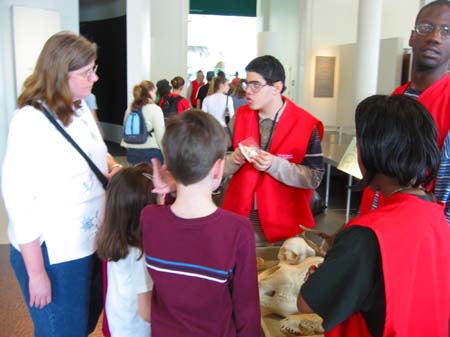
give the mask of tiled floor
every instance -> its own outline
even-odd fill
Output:
[[[9,245],[0,245],[0,337],[29,337],[33,336],[33,328],[26,307],[24,303],[17,283],[9,263]],[[332,174],[330,194],[330,207],[321,214],[316,216],[316,220],[317,224],[316,228],[328,233],[332,233],[344,223],[345,219],[345,207],[346,191],[345,184],[347,179],[345,175],[333,171]],[[109,146],[112,154],[122,163],[126,162],[124,155],[124,151],[119,147],[113,144]],[[360,193],[352,193],[352,217],[354,214],[360,199]],[[98,337],[102,336],[100,324],[90,337]],[[324,183],[318,190],[323,197],[325,193]],[[221,194],[216,198],[216,202],[220,203],[222,196]]]

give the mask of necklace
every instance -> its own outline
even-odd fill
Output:
[[[283,103],[276,113],[274,119],[273,119],[271,128],[269,136],[266,144],[263,149],[265,151],[267,151],[269,148],[273,135],[275,127],[276,121],[277,123],[277,118],[280,112],[283,108],[285,104],[284,100],[283,99]],[[261,135],[260,137],[260,144],[261,142]]]
[[[393,195],[394,194],[401,192],[403,192],[409,190],[417,189],[418,190],[424,191],[425,190],[421,187],[404,186],[396,189],[389,194],[388,195],[386,198],[386,199]]]

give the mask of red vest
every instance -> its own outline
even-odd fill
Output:
[[[450,230],[441,205],[431,203],[409,194],[397,193],[385,200],[384,205],[373,212],[352,220],[347,226],[358,225],[368,227],[376,234],[380,248],[385,289],[386,311],[385,325],[383,337],[449,337],[450,301]],[[324,336],[359,336],[371,336],[359,311]]]
[[[253,208],[254,198],[256,192],[257,207],[262,229],[268,241],[272,242],[291,237],[300,232],[299,223],[309,228],[315,225],[310,206],[310,201],[313,190],[290,187],[275,179],[267,173],[256,170],[251,163],[246,162],[232,178],[228,187],[222,207],[247,217]],[[314,127],[318,129],[321,139],[323,135],[323,126],[321,122],[286,98],[284,98],[287,103],[274,131],[269,150],[273,155],[284,158],[293,163],[299,164],[303,161],[308,145],[309,140]],[[237,147],[239,142],[251,136],[259,145],[260,139],[258,113],[245,105],[238,110],[235,116],[233,146]]]
[[[203,82],[200,84],[196,81],[198,80],[193,80],[195,81],[191,81],[191,94],[190,99],[192,106],[193,107],[195,108],[197,104],[197,98],[196,98],[199,87],[205,84],[205,82]]]
[[[442,78],[435,82],[421,93],[418,98],[418,101],[424,105],[430,113],[435,121],[438,133],[438,139],[437,137],[438,147],[441,149],[445,138],[450,128],[450,74],[446,73]],[[360,214],[364,214],[370,211],[375,194],[375,192],[369,188],[366,188],[363,193],[360,208]],[[393,95],[403,95],[410,84],[410,81],[394,90]],[[383,198],[381,194],[378,204],[380,207],[383,202]]]

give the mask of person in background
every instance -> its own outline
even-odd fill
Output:
[[[435,202],[433,196],[424,189],[433,179],[438,169],[440,155],[436,140],[436,127],[430,114],[420,103],[404,95],[374,95],[362,101],[356,109],[355,120],[359,165],[365,182],[383,194],[385,203],[374,211],[353,219],[337,235],[322,264],[310,270],[310,275],[300,289],[297,302],[299,311],[303,313],[315,312],[322,317],[325,336],[396,337],[449,336],[450,292],[450,230],[443,212],[443,206]]]
[[[208,71],[206,76],[207,80],[207,83],[200,87],[197,93],[197,102],[196,107],[197,109],[201,109],[204,98],[207,96],[209,89],[210,84],[214,77],[214,71]]]
[[[436,179],[436,183],[434,191],[437,199],[446,205],[447,218],[450,225],[450,166],[450,158],[448,149],[450,145],[450,138],[449,134],[450,124],[450,75],[448,71],[450,59],[450,2],[446,0],[438,0],[429,3],[420,10],[416,18],[415,26],[411,33],[409,44],[412,48],[413,59],[412,60],[411,81],[395,89],[393,94],[402,94],[415,98],[426,107],[435,121],[437,128],[437,141],[439,149],[443,148],[444,139],[448,139],[442,153],[440,169]],[[360,208],[360,214],[364,214],[383,204],[383,195],[367,187],[363,193]],[[429,189],[433,190],[434,184],[430,184]]]
[[[240,80],[239,75],[239,74],[236,70],[235,75],[236,76],[232,79],[231,84],[231,89],[234,90],[238,84]]]
[[[188,91],[187,97],[189,97],[190,105],[190,107],[195,108],[197,105],[197,94],[198,90],[201,86],[205,84],[204,79],[204,75],[202,70],[198,70],[196,74],[196,79],[192,81],[191,82]]]
[[[97,110],[98,108],[96,98],[94,94],[92,93],[84,99],[87,105],[91,111],[95,119],[101,134],[102,134],[102,138],[104,136],[103,133],[103,131],[100,125],[100,123],[98,117]]]
[[[301,232],[299,224],[312,228],[315,224],[310,207],[310,202],[313,190],[319,186],[324,173],[323,160],[320,141],[323,134],[323,126],[320,121],[281,94],[285,89],[285,73],[282,64],[273,56],[267,55],[256,58],[247,65],[246,89],[247,105],[241,106],[234,116],[229,125],[233,135],[233,152],[226,157],[225,175],[232,175],[223,203],[223,208],[245,216],[249,216],[254,226],[257,245],[262,245],[291,237]],[[259,148],[249,161],[245,159],[238,144],[250,137]]]
[[[161,79],[156,83],[157,89],[157,93],[154,102],[159,105],[159,102],[161,98],[169,94],[171,90],[171,87],[169,81],[166,79]]]
[[[162,95],[158,105],[164,109],[164,105],[166,101],[175,100],[178,114],[180,114],[184,111],[189,109],[189,101],[185,98],[180,95],[184,87],[185,82],[183,78],[178,75],[171,80],[172,92],[164,96]]]
[[[212,200],[211,193],[219,186],[222,176],[226,146],[223,128],[213,117],[199,110],[188,110],[180,116],[176,116],[168,123],[163,140],[163,150],[168,170],[172,173],[176,180],[177,200],[170,206],[148,206],[141,212],[141,218],[146,262],[154,284],[151,307],[152,329],[153,336],[182,336],[187,337],[228,336],[261,337],[260,316],[256,266],[255,245],[251,225],[246,218],[218,208]],[[154,164],[155,176],[159,176],[159,166]]]
[[[107,287],[105,309],[108,319],[109,330],[112,337],[150,337],[150,300],[153,283],[148,273],[143,255],[142,236],[140,225],[140,212],[147,205],[155,203],[152,193],[153,185],[151,180],[146,175],[152,176],[152,167],[144,162],[136,166],[125,168],[114,176],[109,183],[106,196],[105,219],[97,235],[97,252],[99,257],[107,261]]]
[[[241,79],[242,80],[239,80],[236,86],[231,95],[231,96],[235,110],[235,111],[239,110],[237,109],[242,106],[247,104],[246,93],[246,91],[243,86],[245,86],[245,80]]]
[[[64,336],[87,336],[89,332],[88,323],[90,304],[91,280],[94,265],[95,235],[103,220],[104,188],[83,157],[61,134],[43,113],[44,106],[51,112],[56,120],[90,158],[104,175],[109,177],[122,168],[111,156],[107,157],[107,149],[93,116],[84,100],[91,92],[92,87],[98,79],[96,62],[97,46],[85,38],[70,32],[64,31],[51,36],[44,45],[32,74],[25,80],[23,90],[18,99],[18,109],[11,121],[2,172],[2,192],[9,219],[8,234],[10,242],[10,261],[17,278],[34,326],[35,336],[57,337]]]
[[[234,115],[234,111],[233,102],[228,95],[229,88],[229,84],[227,79],[223,77],[217,77],[212,80],[212,85],[214,93],[206,97],[203,102],[202,106],[202,110],[212,115],[219,123],[222,127],[226,127],[229,121]],[[226,115],[229,118],[226,121]]]
[[[156,96],[156,88],[153,82],[145,80],[139,84],[134,86],[133,91],[133,95],[134,99],[131,105],[126,111],[124,117],[124,124],[130,112],[133,110],[141,108],[149,134],[149,136],[144,144],[132,144],[126,143],[122,138],[121,146],[127,148],[127,160],[130,165],[134,165],[141,162],[151,163],[150,162],[152,158],[156,158],[163,164],[163,158],[161,150],[161,143],[165,128],[163,113],[160,107],[153,102]]]

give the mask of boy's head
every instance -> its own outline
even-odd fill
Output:
[[[357,141],[359,152],[358,159],[365,182],[370,183],[378,173],[389,177],[396,178],[401,186],[411,185],[416,187],[422,184],[428,184],[436,175],[439,163],[439,151],[436,141],[437,134],[434,122],[430,114],[422,104],[409,97],[396,95],[392,96],[374,95],[363,100],[356,108],[355,121]]]
[[[168,169],[179,183],[186,185],[197,183],[206,177],[217,160],[224,158],[226,150],[226,135],[221,125],[210,115],[200,110],[187,110],[180,116],[175,117],[170,120],[167,126],[162,142],[162,146],[164,155]]]
[[[258,74],[262,76],[262,77],[268,85],[272,85],[277,82],[281,82],[283,87],[281,93],[286,89],[285,84],[285,71],[283,66],[280,61],[273,56],[269,55],[265,55],[256,58],[251,61],[245,68],[246,72],[253,72]]]

